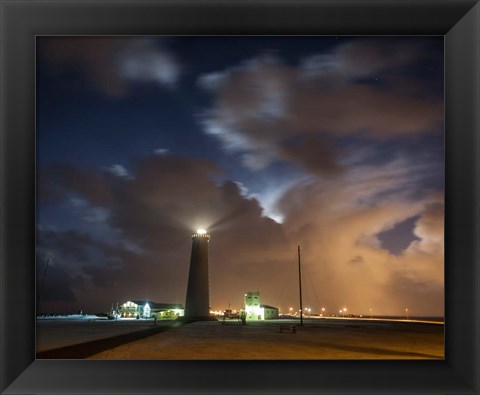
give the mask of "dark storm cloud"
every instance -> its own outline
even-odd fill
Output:
[[[63,268],[52,265],[48,268],[42,292],[42,278],[37,277],[37,300],[44,302],[73,302],[77,300],[74,289],[78,287],[81,288],[83,283],[79,278],[74,278]]]
[[[36,284],[37,301],[44,302],[69,302],[76,301],[75,288],[81,289],[84,285],[83,278],[73,275],[69,269],[60,263],[62,254],[71,247],[73,249],[71,256],[75,256],[81,248],[70,244],[69,248],[60,247],[61,253],[57,254],[60,259],[57,262],[57,257],[49,252],[48,255],[42,247],[37,247],[37,261]]]
[[[74,230],[68,230],[61,233],[54,229],[39,228],[37,232],[37,251],[42,254],[41,257],[46,261],[49,257],[49,252],[54,249],[63,257],[70,261],[86,261],[88,257],[86,250],[86,248],[94,242],[94,241],[89,235],[80,233]],[[57,257],[52,259],[58,262]]]
[[[57,302],[78,301],[77,292],[83,293],[91,283],[97,284],[103,280],[98,276],[92,277],[99,272],[91,273],[87,268],[91,267],[93,262],[100,264],[108,263],[113,271],[115,267],[110,260],[121,252],[124,247],[117,245],[110,245],[96,239],[89,234],[70,229],[64,230],[39,226],[37,230],[37,293],[40,293],[41,284],[45,275],[45,285],[41,298],[42,302]],[[48,267],[45,271],[48,261]]]
[[[84,172],[74,168],[61,166],[62,171],[52,168],[43,170],[48,174],[59,174],[63,177],[51,177],[56,188],[64,192],[64,198],[80,195],[89,203],[108,210],[110,215],[104,218],[112,235],[116,239],[109,244],[75,235],[79,243],[70,243],[73,234],[62,231],[50,231],[51,241],[48,245],[53,253],[58,252],[76,262],[76,270],[89,281],[89,286],[79,297],[92,303],[99,308],[98,301],[108,299],[108,303],[129,298],[146,298],[183,303],[190,250],[190,235],[199,227],[207,227],[212,234],[211,253],[216,264],[213,276],[239,278],[233,282],[215,282],[217,293],[230,295],[231,300],[237,300],[245,291],[245,286],[250,285],[245,267],[260,267],[260,272],[269,271],[268,262],[277,260],[282,263],[285,237],[280,225],[269,218],[262,216],[262,208],[256,200],[243,195],[241,188],[235,182],[226,182],[218,186],[211,177],[219,170],[208,161],[188,159],[167,155],[155,156],[135,162],[132,178],[116,177],[101,169],[96,173]],[[103,186],[99,192],[98,183],[100,179]],[[267,250],[279,250],[274,255]]]
[[[191,243],[189,235],[198,227],[206,227],[211,234],[210,251],[211,305],[223,308],[230,302],[233,308],[239,308],[244,291],[260,289],[264,303],[278,305],[284,309],[297,298],[295,275],[297,244],[301,244],[309,282],[315,288],[308,293],[318,296],[320,302],[334,306],[348,305],[349,311],[363,312],[373,305],[377,313],[400,312],[410,295],[422,293],[430,300],[441,291],[443,284],[443,253],[434,244],[442,234],[442,196],[430,195],[414,200],[408,193],[400,194],[394,191],[410,188],[410,176],[417,171],[411,163],[398,161],[382,168],[365,166],[347,170],[338,177],[321,181],[314,179],[293,185],[280,202],[286,219],[282,225],[262,215],[262,209],[257,200],[250,198],[238,183],[228,181],[218,185],[211,178],[219,169],[210,162],[165,155],[135,161],[131,178],[113,176],[104,170],[89,173],[70,170],[70,174],[80,175],[82,182],[60,177],[55,179],[58,187],[67,196],[80,193],[91,204],[105,203],[110,215],[104,218],[115,239],[112,243],[105,243],[73,232],[57,231],[43,232],[52,241],[48,245],[52,253],[62,255],[69,264],[71,274],[85,279],[84,289],[75,288],[77,299],[97,310],[108,309],[111,303],[138,298],[184,303]],[[412,216],[418,216],[415,233],[418,237],[402,255],[394,256],[382,247],[377,235]],[[418,313],[443,312],[442,298]],[[393,293],[392,288],[413,289],[409,296]],[[98,198],[97,180],[103,183],[102,194],[110,197],[104,200]],[[372,204],[378,194],[386,198]],[[305,302],[316,303],[313,296]]]
[[[293,141],[288,141],[284,143],[279,147],[279,151],[283,158],[295,163],[302,163],[305,168],[312,173],[316,174],[320,174],[328,176],[337,174],[343,170],[341,165],[337,161],[331,144],[325,138],[321,138],[318,136],[310,136],[308,135],[297,138]]]
[[[429,46],[398,40],[385,40],[367,39],[353,41],[335,48],[329,53],[312,55],[303,59],[297,67],[287,65],[277,58],[267,55],[250,60],[241,65],[200,77],[199,85],[214,94],[214,106],[206,111],[202,120],[206,132],[219,138],[227,149],[243,153],[245,165],[253,169],[261,168],[276,160],[284,160],[299,164],[310,171],[328,174],[332,170],[338,170],[338,154],[334,145],[326,144],[319,150],[321,140],[316,141],[318,158],[311,154],[313,149],[309,143],[294,147],[294,152],[284,147],[293,138],[308,139],[327,136],[336,139],[355,135],[370,139],[386,139],[398,136],[411,136],[441,130],[443,118],[443,104],[441,98],[433,98],[431,90],[417,77],[404,71],[426,58],[430,52]],[[416,86],[416,90],[404,89],[406,85]]]
[[[44,274],[45,263],[49,258],[50,264],[47,270],[44,293],[52,296],[40,298],[43,302],[76,301],[100,311],[106,309],[106,303],[115,302],[118,297],[122,297],[123,290],[128,289],[133,293],[143,294],[148,283],[145,279],[150,277],[164,279],[171,278],[163,262],[149,255],[133,250],[120,238],[115,242],[107,243],[98,240],[88,235],[71,230],[45,229],[40,228],[36,231],[38,236],[37,249],[37,281],[39,285]],[[46,305],[42,304],[42,310],[50,311]],[[56,291],[58,295],[54,296]]]
[[[53,71],[60,73],[70,70],[74,70],[81,73],[92,88],[111,96],[122,96],[127,93],[129,83],[136,82],[150,82],[162,86],[173,86],[178,79],[180,68],[178,63],[174,56],[165,49],[159,41],[151,38],[138,38],[140,39],[105,37],[49,37],[38,40],[38,54],[40,58],[53,67]]]
[[[115,280],[115,276],[112,276],[109,270],[107,270],[91,265],[83,266],[83,272],[91,278],[92,284],[96,287],[107,288],[112,285],[112,280]]]
[[[62,163],[58,163],[39,169],[37,173],[37,198],[40,203],[55,203],[64,199],[67,191],[74,191],[82,196],[88,195],[88,200],[97,205],[108,205],[112,200],[111,191],[108,189],[104,180],[106,177],[104,174],[90,170],[81,169],[71,165]]]

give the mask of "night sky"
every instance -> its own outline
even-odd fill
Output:
[[[206,228],[210,234],[210,302],[212,309],[239,308],[246,291],[260,291],[261,301],[287,312],[290,306],[298,310],[297,245],[302,249],[304,305],[318,313],[322,306],[331,314],[346,306],[350,313],[399,314],[443,316],[444,306],[444,184],[443,37],[42,37],[37,39],[37,296],[41,297],[37,312],[107,312],[113,303],[145,299],[167,303],[185,303],[192,235],[197,228]],[[49,263],[42,294],[40,290],[47,259]]]

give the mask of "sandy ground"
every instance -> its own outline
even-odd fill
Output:
[[[153,327],[153,320],[147,320],[125,319],[117,321],[103,319],[60,319],[41,319],[37,320],[36,329],[36,348],[37,352],[83,343],[94,340],[103,339],[134,332],[146,330]],[[157,326],[166,325],[171,325],[171,321],[167,322],[157,321]]]
[[[304,326],[300,327],[297,321],[269,321],[250,323],[243,326],[234,321],[225,323],[219,322],[198,322],[171,328],[164,332],[101,352],[89,357],[89,359],[309,359],[444,359],[444,325],[410,323],[378,322],[322,319],[306,321]],[[280,333],[280,325],[296,323],[296,333]]]

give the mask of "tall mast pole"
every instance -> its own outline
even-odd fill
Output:
[[[300,310],[300,325],[303,326],[303,313],[302,294],[302,290],[301,275],[301,271],[300,252],[300,247],[298,244],[298,262],[299,278],[299,282]]]
[[[42,281],[41,287],[38,300],[38,305],[40,305],[41,299],[42,297],[45,280],[50,259],[50,255],[47,255],[47,259],[45,268]]]

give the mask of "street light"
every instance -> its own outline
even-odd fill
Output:
[[[322,313],[322,317],[324,315],[325,309],[324,307],[321,308]]]
[[[370,317],[372,320],[372,308],[369,309],[370,313]]]
[[[408,308],[405,309],[406,314],[406,318],[408,321],[409,317],[408,312]]]
[[[289,309],[289,315],[292,316],[292,312],[293,308],[291,306]]]
[[[345,314],[347,310],[346,308],[343,308],[343,317],[345,317]]]

